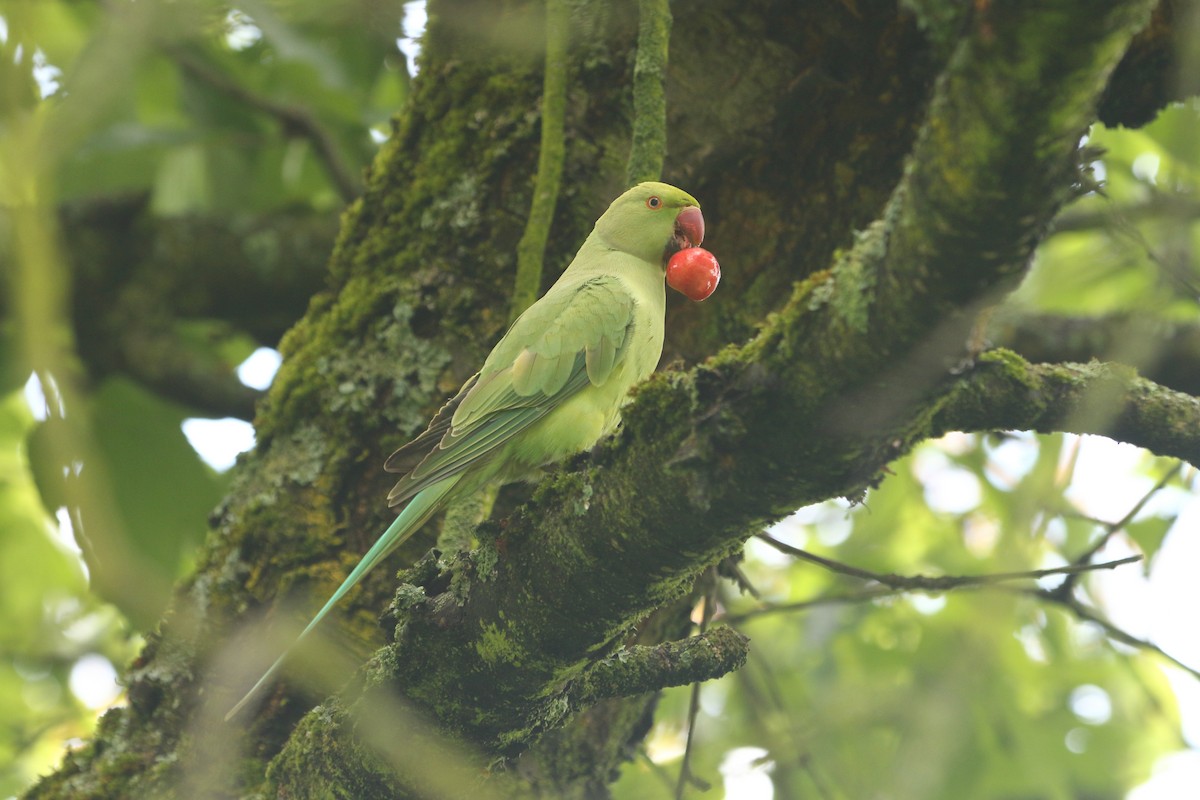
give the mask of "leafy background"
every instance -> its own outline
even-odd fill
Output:
[[[709,685],[666,692],[653,734],[614,787],[617,797],[672,797],[686,749],[690,773],[735,797],[902,798],[1025,797],[1178,797],[1182,781],[1200,782],[1200,683],[1200,647],[1190,616],[1200,597],[1190,573],[1199,560],[1200,482],[1195,470],[1099,439],[1021,434],[954,436],[918,448],[859,506],[833,502],[801,511],[769,532],[774,540],[880,574],[978,575],[1067,565],[1106,536],[1098,561],[1141,553],[1146,562],[1084,577],[1085,596],[1109,630],[1047,597],[1062,577],[997,583],[940,593],[881,591],[880,585],[795,559],[763,540],[751,540],[742,567],[744,586],[720,580],[709,612],[753,637],[753,657],[745,669]],[[412,44],[401,4],[368,2],[212,5],[161,11],[127,8],[118,25],[100,4],[45,0],[0,7],[0,59],[17,67],[3,76],[0,196],[11,210],[34,183],[61,204],[135,195],[162,221],[216,214],[226,218],[298,209],[335,217],[407,96]],[[114,679],[164,609],[168,584],[183,575],[227,480],[222,471],[238,422],[198,429],[196,413],[121,375],[87,376],[72,387],[30,378],[28,336],[5,303],[0,354],[0,797],[14,796],[92,729],[99,711],[122,698]],[[1195,102],[1170,108],[1143,130],[1092,130],[1095,186],[1064,212],[1059,229],[1041,248],[1034,273],[995,316],[1034,312],[1124,320],[1147,314],[1182,324],[1196,324],[1200,107]],[[53,413],[65,397],[93,438],[87,478],[107,487],[122,540],[94,542],[63,507],[55,440],[74,431]],[[179,334],[209,356],[235,366],[271,342],[209,319],[179,319]],[[7,212],[0,233],[6,264],[14,261],[25,223]],[[1131,335],[1122,341],[1135,363],[1160,357]],[[63,337],[63,320],[47,318],[37,334]],[[41,265],[53,275],[64,260],[47,247]],[[146,591],[95,593],[109,581]],[[407,3],[410,25],[419,24],[422,3]],[[1156,765],[1167,770],[1142,790]],[[37,284],[25,273],[10,286]],[[56,139],[36,138],[51,123]],[[60,375],[82,372],[68,361]]]

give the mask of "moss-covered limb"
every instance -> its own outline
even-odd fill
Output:
[[[660,695],[656,692],[642,695],[599,701],[571,717],[565,726],[547,731],[518,759],[517,768],[528,777],[536,796],[568,800],[589,800],[607,795],[607,785],[615,779],[616,769],[637,750],[652,727]],[[682,639],[694,633],[690,614],[694,606],[693,596],[691,592],[674,602],[660,607],[638,625],[636,635],[624,644],[650,646],[660,643]]]
[[[973,304],[1010,287],[1024,271],[1034,246],[1071,190],[1077,168],[1076,150],[1108,77],[1153,5],[1145,0],[1076,0],[1060,2],[1013,2],[979,7],[971,17],[969,30],[942,75],[905,176],[896,190],[883,222],[857,248],[866,267],[858,272],[855,258],[842,267],[855,269],[832,300],[843,330],[883,353],[903,352]],[[960,345],[955,335],[944,335],[943,354]]]
[[[653,646],[636,646],[623,649],[590,667],[578,680],[569,693],[573,704],[581,707],[590,705],[600,699],[629,696],[718,678],[743,666],[749,654],[749,638],[731,628],[720,626],[698,635]]]
[[[995,314],[988,323],[987,338],[993,343],[1013,350],[1031,362],[1086,362],[1091,360],[1114,361],[1131,365],[1144,377],[1155,382],[1192,395],[1200,395],[1200,325],[1129,315],[1115,315],[1103,317],[1067,317],[1045,314],[1015,315]]]
[[[564,132],[568,62],[567,49],[570,37],[570,13],[567,0],[546,0],[546,49],[541,106],[541,136],[537,175],[530,209],[524,232],[517,246],[517,268],[509,319],[514,319],[536,300],[541,290],[545,249],[558,197],[565,155]]]
[[[515,762],[515,767],[530,783],[530,796],[559,800],[592,800],[611,796],[610,784],[617,780],[620,767],[630,760],[652,729],[659,698],[656,693],[642,696],[601,701],[569,719],[566,725],[547,732]]]
[[[1200,466],[1200,398],[1175,391],[1140,377],[1130,367],[1097,362],[1082,364],[1031,364],[1010,351],[998,350],[981,355],[975,367],[958,381],[932,418],[931,434],[936,436],[949,431],[1030,430],[1098,434],[1145,448],[1159,455],[1179,458]]]
[[[633,105],[634,113],[631,150],[626,171],[627,185],[633,185],[644,181],[661,179],[667,141],[665,87],[672,22],[669,0],[639,0],[639,32],[633,84]]]
[[[523,608],[503,617],[511,622],[497,622],[491,587],[481,593],[476,607],[489,621],[449,633],[434,633],[440,626],[409,625],[405,653],[413,657],[399,659],[404,676],[398,683],[430,705],[453,728],[470,718],[473,735],[511,750],[533,740],[531,735],[503,735],[528,724],[530,732],[543,730],[552,722],[543,715],[529,720],[530,707],[524,703],[531,693],[536,695],[543,680],[559,680],[565,654],[572,663],[580,660],[572,651],[595,649],[599,632],[601,641],[621,637],[633,621],[684,589],[689,582],[688,575],[674,573],[672,564],[662,570],[669,578],[638,587],[631,578],[660,556],[667,546],[645,549],[638,545],[625,557],[598,571],[589,563],[570,578],[589,590],[588,601],[572,608],[571,583],[556,567],[539,572],[554,583],[552,597],[541,596],[547,587],[538,586],[531,592],[522,587],[524,565],[511,571],[511,581],[498,582],[494,593],[505,596],[507,603],[520,598]],[[723,554],[738,547],[734,538],[718,542],[708,538],[701,543],[701,551],[686,546],[674,554],[684,559],[705,561],[707,553]],[[572,525],[559,522],[555,532],[556,545],[544,554],[546,564],[556,564],[556,548],[574,549]],[[504,668],[504,661],[528,657],[527,672],[497,681],[495,671]],[[472,710],[463,704],[463,697],[474,697],[485,687],[493,698],[487,711]],[[629,484],[645,477],[646,465],[629,471],[613,490],[617,498],[629,491]],[[593,616],[595,624],[575,631],[558,624],[565,607],[569,619]],[[636,508],[617,528],[630,538],[641,526]],[[677,441],[654,442],[661,455],[659,464],[670,458]],[[485,582],[473,582],[466,567],[456,586],[477,587]],[[665,495],[675,500],[695,495],[695,491]],[[580,567],[576,558],[567,558],[568,573]],[[680,529],[697,521],[693,516],[683,515]],[[435,647],[425,647],[425,635],[440,642]],[[599,589],[609,577],[615,578],[606,592]],[[515,638],[508,635],[509,628],[522,627]],[[640,568],[629,572],[628,564],[641,561]],[[687,414],[686,387],[685,402],[675,410]],[[598,606],[603,613],[591,615],[589,609]],[[570,508],[579,510],[578,500],[571,500]],[[729,507],[745,508],[740,500]],[[439,664],[436,675],[428,667]],[[622,601],[612,606],[613,597]]]

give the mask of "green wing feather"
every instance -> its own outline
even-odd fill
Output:
[[[441,439],[450,428],[452,416],[464,398],[476,384],[480,373],[476,373],[464,383],[455,396],[445,403],[432,419],[424,432],[415,439],[398,449],[389,456],[384,465],[385,471],[395,473],[406,474],[412,471]]]
[[[435,418],[427,431],[388,460],[388,468],[405,472],[389,495],[389,505],[401,504],[426,487],[465,470],[496,452],[500,446],[539,420],[587,386],[605,384],[626,351],[636,301],[618,278],[607,275],[594,277],[549,293],[521,316],[494,349],[481,370]],[[415,466],[411,466],[419,451],[408,449],[423,441],[426,452]]]

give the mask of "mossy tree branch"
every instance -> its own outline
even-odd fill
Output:
[[[655,646],[633,646],[592,665],[568,692],[572,705],[579,707],[590,706],[600,699],[629,696],[716,678],[740,668],[745,662],[749,652],[749,638],[730,628],[721,626],[692,637]]]
[[[1140,377],[1130,367],[1096,362],[1085,364],[1030,364],[1009,351],[994,351],[981,356],[977,365],[959,380],[933,417],[931,431],[934,436],[951,430],[972,431],[1008,429],[1100,434],[1145,448],[1160,455],[1176,457],[1200,466],[1200,398],[1166,388]]]
[[[1029,361],[1046,363],[1061,362],[1116,361],[1134,366],[1143,377],[1176,390],[1200,396],[1200,325],[1145,316],[1120,314],[1101,317],[1071,317],[1043,314],[1013,316],[1001,313],[993,316],[987,325],[987,336],[994,344],[1014,350]]]

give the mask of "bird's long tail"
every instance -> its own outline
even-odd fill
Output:
[[[362,558],[333,594],[296,639],[231,710],[225,716],[226,721],[230,720],[256,696],[261,689],[273,680],[294,648],[308,636],[344,595],[360,582],[366,574],[414,533],[440,508],[448,493],[458,482],[460,475],[455,475],[426,488],[414,497]]]

